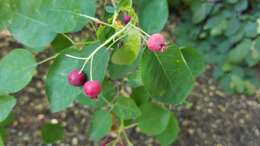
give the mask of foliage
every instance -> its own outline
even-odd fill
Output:
[[[91,140],[99,142],[104,137],[114,136],[110,144],[115,145],[123,140],[127,145],[131,146],[132,144],[126,134],[127,129],[138,126],[141,132],[154,137],[164,146],[171,145],[177,137],[179,130],[177,119],[170,111],[169,105],[183,104],[192,88],[195,78],[203,71],[204,65],[202,57],[195,49],[178,46],[170,42],[165,50],[158,52],[149,51],[145,44],[151,33],[156,33],[162,31],[168,19],[168,5],[166,0],[134,0],[119,0],[106,5],[103,20],[94,17],[96,6],[96,0],[63,0],[55,1],[47,0],[29,1],[0,0],[6,7],[0,6],[0,13],[9,14],[1,17],[0,27],[9,30],[16,40],[25,45],[24,49],[14,49],[0,60],[0,120],[5,119],[15,105],[15,98],[8,94],[18,92],[30,82],[37,66],[52,60],[45,81],[45,87],[51,112],[59,112],[71,106],[74,102],[78,102],[84,106],[94,109],[90,124],[87,130],[87,134]],[[96,80],[102,84],[102,92],[95,100],[83,94],[82,87],[74,87],[68,83],[67,76],[75,68],[86,74],[89,80]],[[44,143],[53,143],[64,138],[64,127],[60,124],[45,123],[42,128],[42,136]],[[94,28],[96,35],[92,38],[85,38],[75,41],[66,33],[79,31],[84,27]],[[45,50],[50,44],[53,56],[36,63],[33,53]],[[128,24],[123,24],[122,18],[126,13],[132,18]],[[242,45],[248,45],[249,41]]]
[[[203,54],[208,63],[216,65],[213,72],[213,75],[215,79],[219,80],[221,86],[228,92],[232,93],[236,92],[243,93],[250,95],[254,94],[259,87],[260,83],[257,78],[256,67],[259,63],[260,59],[260,48],[259,44],[260,38],[260,12],[259,14],[260,4],[255,0],[250,1],[246,0],[209,1],[196,1],[186,0],[182,2],[175,3],[174,8],[180,15],[180,20],[173,32],[177,39],[177,43],[181,44],[185,43],[190,47],[198,48]],[[185,10],[181,9],[185,6]]]
[[[62,125],[61,124],[45,123],[42,127],[41,132],[42,138],[44,143],[46,144],[53,143],[59,140],[63,139],[64,135],[64,129]]]

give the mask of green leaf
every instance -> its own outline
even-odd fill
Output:
[[[43,141],[45,144],[49,144],[54,143],[59,140],[62,140],[64,136],[64,129],[62,125],[58,123],[59,124],[45,123],[42,127],[41,129],[41,133]]]
[[[134,29],[130,29],[128,33],[128,37],[127,38],[124,42],[124,46],[123,44],[122,48],[119,48],[113,53],[112,58],[112,62],[115,64],[124,65],[133,63],[136,59],[137,58],[140,51],[141,45],[141,37],[140,32]]]
[[[164,102],[172,104],[179,104],[183,103],[188,94],[191,90],[193,85],[194,80],[191,71],[187,65],[181,52],[177,47],[171,46],[163,53],[153,53],[148,50],[149,49],[145,50],[142,60],[141,66],[143,83],[150,95],[154,97],[158,100]]]
[[[248,7],[248,1],[246,0],[240,0],[235,6],[236,11],[242,12],[243,11],[247,9]]]
[[[28,51],[23,49],[14,49],[7,55],[3,58],[1,59],[0,64],[0,93],[5,93],[5,94],[18,92],[19,91],[25,87],[31,80],[34,72],[37,65],[35,60],[31,52]]]
[[[16,104],[16,99],[12,96],[0,96],[0,110],[1,108],[0,115],[0,122],[4,121],[8,116],[12,110],[13,108]]]
[[[142,114],[137,120],[138,124],[139,127],[141,132],[146,134],[149,135],[153,136],[161,134],[167,127],[168,123],[171,113],[168,111],[153,103],[151,103],[147,102],[140,107]]]
[[[94,100],[88,97],[84,94],[83,93],[81,94],[77,97],[77,101],[82,105],[87,107],[96,108],[97,106],[97,102]]]
[[[130,98],[124,97],[117,97],[117,100],[113,109],[113,113],[114,111],[116,115],[121,119],[126,120],[135,119],[141,115],[141,111],[140,110],[137,106],[135,102]]]
[[[26,1],[15,1],[16,9],[13,10],[15,14],[13,18],[12,23],[9,27],[11,32],[17,40],[30,47],[36,49],[36,51],[40,51],[53,40],[57,33],[76,31],[80,30],[88,21],[88,19],[81,17],[78,13],[87,15],[92,16],[95,14],[95,6],[96,0],[62,0],[56,1],[36,0],[38,1],[32,0],[28,0]]]
[[[93,57],[93,62],[92,75],[93,73],[92,79],[95,80],[100,80],[98,81],[103,82],[106,72],[109,60],[110,54],[106,48],[103,48],[97,52]],[[100,44],[98,43],[93,44],[89,45],[85,48],[84,48],[81,54],[82,57],[86,57],[90,55]],[[89,61],[89,62],[85,69],[84,70],[87,74],[89,78],[90,76],[90,65],[91,61]]]
[[[106,40],[115,33],[115,30],[113,28],[106,26],[102,26],[102,25],[97,29],[96,33],[97,39],[101,41],[105,41]]]
[[[177,119],[176,118],[174,115],[171,115],[171,117],[169,119],[168,125],[165,131],[156,137],[157,138],[161,145],[162,146],[170,146],[177,138],[178,134],[180,130]]]
[[[2,121],[0,123],[0,127],[6,127],[11,125],[13,121],[14,123],[15,119],[15,116],[13,112],[10,112],[7,117],[8,118],[6,118]]]
[[[71,46],[72,44],[72,42],[67,38],[63,35],[62,34],[58,34],[54,40],[52,41],[51,45],[54,51],[55,53],[56,51],[56,53],[61,51]]]
[[[119,7],[121,8],[125,8],[123,9],[127,8],[131,8],[132,6],[132,2],[133,4],[132,0],[119,0]]]
[[[13,14],[12,10],[11,6],[12,7],[11,1],[9,0],[0,0],[0,5],[1,3],[0,8],[0,30],[6,27],[7,24],[8,26],[8,23],[11,19]]]
[[[58,112],[67,108],[82,91],[81,90],[81,89],[70,85],[67,80],[67,75],[74,69],[80,69],[81,65],[83,62],[78,60],[66,57],[65,54],[75,55],[76,56],[80,56],[80,54],[77,50],[73,49],[67,49],[63,51],[62,51],[59,57],[55,59],[54,63],[50,66],[45,83],[46,93],[47,94],[52,112]]]
[[[193,23],[197,24],[198,23],[199,23],[205,19],[210,12],[211,8],[212,8],[213,4],[206,2],[203,3],[199,2],[196,1],[192,8],[193,12],[193,16],[192,19]]]
[[[109,132],[112,126],[112,115],[106,111],[100,110],[96,112],[95,112],[93,116],[91,121],[91,125],[89,130],[90,134],[89,136],[91,140],[97,141],[99,140]]]
[[[1,138],[0,143],[0,145],[2,140],[3,145],[8,135],[8,131],[7,128],[1,127],[0,128],[0,140]],[[0,146],[2,146],[1,144]]]
[[[127,84],[132,88],[136,88],[140,86],[143,86],[141,75],[141,70],[139,67],[136,72],[128,76],[128,80]]]
[[[248,55],[250,51],[250,49],[252,46],[252,41],[248,39],[243,40],[241,43],[240,43],[233,49],[230,51],[227,57],[228,61],[232,63],[239,63],[243,61]]]
[[[168,4],[167,0],[142,0],[141,2],[140,0],[138,7],[139,5],[138,13],[140,21],[141,28],[145,29],[143,30],[149,33],[153,33],[160,32],[164,27],[167,21],[169,13],[168,10]]]
[[[245,33],[246,36],[249,37],[253,37],[257,36],[257,28],[258,26],[256,22],[252,22],[251,21],[247,22],[244,29]]]
[[[69,84],[68,85],[67,76],[73,69],[80,69],[84,62],[84,60],[79,60],[71,58],[65,56],[65,54],[68,54],[81,57],[86,57],[90,55],[96,48],[98,44],[96,42],[95,44],[91,44],[89,45],[81,51],[74,49],[67,49],[61,52],[60,56],[56,59],[49,69],[49,70],[46,81],[46,91],[51,107],[52,112],[57,112],[62,110],[66,108],[79,96],[82,91],[79,87],[74,87]],[[93,60],[93,80],[99,80],[101,83],[104,79],[105,73],[109,58],[109,54],[107,50],[103,48],[100,50],[94,55]],[[84,70],[84,71],[88,76],[89,78],[90,76],[90,61]]]
[[[144,49],[141,49],[139,54],[137,58],[132,64],[126,65],[121,65],[113,64],[112,62],[110,63],[108,68],[110,76],[113,80],[119,79],[129,75],[136,71],[137,68],[140,63]]]
[[[144,87],[145,86],[139,86],[141,87],[134,88],[132,92],[131,97],[136,103],[138,106],[139,106],[145,103],[149,100],[150,95],[149,94]]]
[[[0,146],[4,146],[4,143],[0,135]]]
[[[197,76],[201,74],[204,70],[205,64],[203,58],[203,57],[197,50],[190,48],[182,48],[181,51],[186,61],[192,72],[194,76]]]
[[[234,90],[239,93],[243,93],[245,89],[244,85],[244,81],[239,76],[235,75],[231,75],[231,80],[230,87]]]

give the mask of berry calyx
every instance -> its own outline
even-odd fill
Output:
[[[70,84],[74,86],[81,86],[85,83],[86,79],[86,75],[82,72],[79,71],[75,69],[73,70],[69,73],[69,74],[67,78],[69,83]]]
[[[124,24],[128,24],[130,22],[131,18],[131,16],[130,16],[126,14],[125,16],[124,14],[123,21],[124,19]]]
[[[150,36],[147,41],[147,46],[150,51],[155,52],[164,52],[166,48],[167,44],[166,46],[166,41],[163,35],[159,34],[154,34]]]
[[[93,99],[96,99],[97,97],[100,93],[102,89],[100,82],[96,80],[92,80],[87,82],[84,84],[83,90],[84,88],[84,93],[88,96]]]

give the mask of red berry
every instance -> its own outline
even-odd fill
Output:
[[[154,34],[152,35],[148,38],[147,45],[148,49],[153,52],[164,52],[166,48],[166,41],[164,37],[162,36],[164,35],[158,34]]]
[[[132,17],[128,15],[124,15],[124,16],[123,20],[124,18],[124,23],[127,24],[130,22],[131,18]]]
[[[92,80],[90,81],[89,81],[84,84],[84,92],[85,94],[93,99],[97,98],[97,97],[100,93],[102,89],[101,84],[98,82],[100,81]]]
[[[86,75],[82,72],[79,71],[75,69],[76,70],[72,70],[70,73],[67,78],[69,83],[74,86],[81,86],[85,83],[86,79]]]

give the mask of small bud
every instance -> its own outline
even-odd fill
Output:
[[[131,16],[130,16],[126,14],[125,16],[124,14],[124,18],[122,19],[124,19],[124,23],[127,24],[131,21]]]

